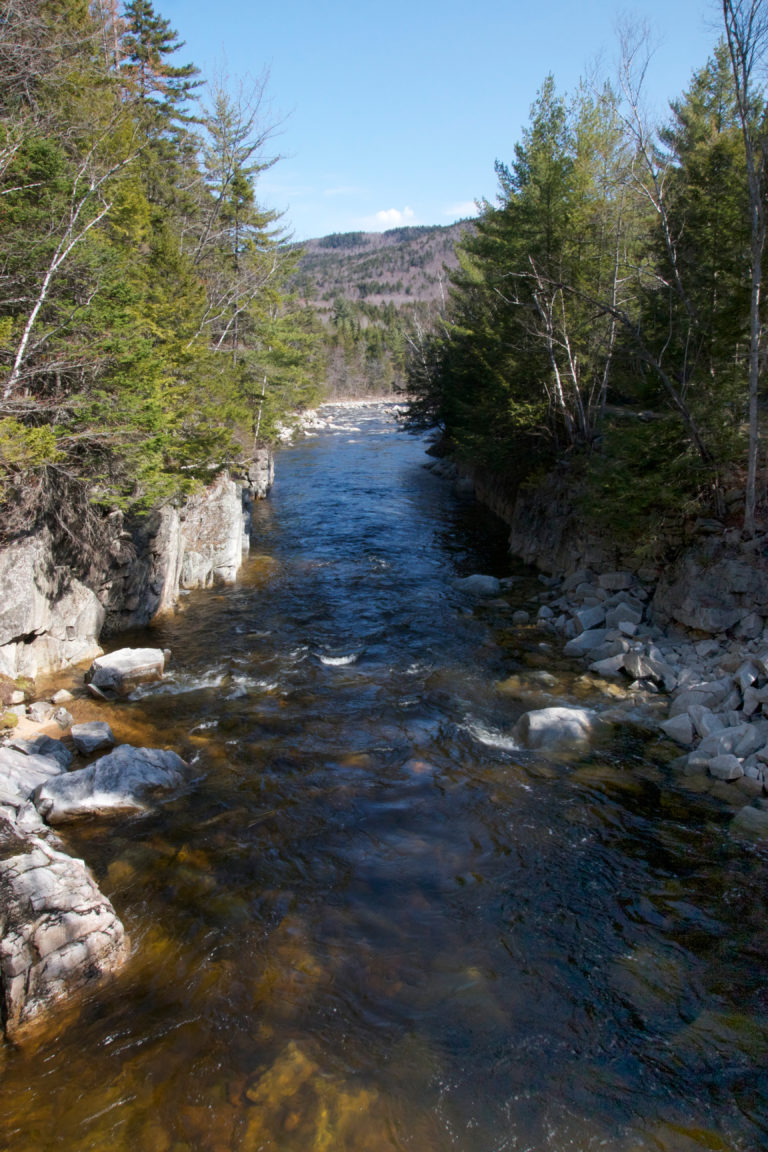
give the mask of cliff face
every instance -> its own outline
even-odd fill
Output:
[[[50,534],[43,530],[0,551],[0,673],[14,677],[56,671],[99,655],[98,636],[145,626],[156,616],[173,608],[180,590],[233,582],[249,546],[252,502],[265,497],[273,481],[274,467],[270,452],[261,452],[245,476],[236,479],[223,475],[179,508],[168,506],[156,510],[140,523],[128,525],[119,511],[109,516],[106,549],[86,578],[78,578],[67,567],[58,563]]]

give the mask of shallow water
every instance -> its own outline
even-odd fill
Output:
[[[71,849],[88,860],[133,937],[133,959],[117,981],[79,1006],[37,1048],[6,1052],[0,1079],[0,1147],[7,1149],[334,1152],[504,1152],[754,1150],[768,1147],[767,854],[730,838],[723,804],[682,791],[636,736],[624,732],[588,757],[545,761],[516,749],[510,730],[526,704],[496,687],[514,673],[554,670],[566,695],[575,676],[533,628],[515,633],[503,608],[470,606],[452,587],[452,579],[476,571],[510,573],[501,524],[423,470],[423,445],[370,409],[336,413],[333,428],[280,454],[274,494],[257,508],[256,550],[235,587],[187,596],[173,621],[129,640],[172,648],[169,680],[104,711],[120,740],[176,747],[196,766],[190,790],[141,820],[82,826],[68,833]],[[530,576],[520,570],[519,601],[528,594]],[[530,701],[548,701],[532,677]]]

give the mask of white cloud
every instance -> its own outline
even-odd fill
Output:
[[[401,211],[395,208],[380,211],[375,214],[374,221],[386,228],[397,227],[405,224],[412,223],[415,219],[415,214],[413,210],[407,206]]]
[[[478,212],[477,202],[473,201],[463,201],[448,206],[443,211],[443,215],[454,220],[477,216]]]

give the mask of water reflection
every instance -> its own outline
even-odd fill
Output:
[[[725,1149],[746,1152],[768,1145],[764,1070],[768,1037],[766,862],[760,851],[730,841],[719,804],[677,792],[634,735],[625,734],[580,760],[545,760],[518,752],[508,737],[517,714],[548,694],[568,695],[579,672],[559,664],[539,636],[514,636],[502,608],[470,613],[450,581],[473,571],[505,572],[504,531],[467,501],[455,501],[421,467],[422,445],[356,412],[354,424],[387,435],[328,433],[282,454],[274,497],[258,508],[259,548],[238,587],[185,598],[185,610],[147,638],[172,649],[171,679],[103,712],[120,739],[172,745],[194,760],[200,779],[187,793],[147,818],[71,830],[72,847],[89,861],[129,927],[135,956],[122,977],[34,1050],[5,1054],[0,1137],[8,1150],[139,1148],[162,1152],[237,1149],[460,1152]]]

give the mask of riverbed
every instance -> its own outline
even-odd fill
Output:
[[[128,641],[172,649],[168,678],[118,705],[93,706],[92,717],[108,719],[119,741],[175,748],[195,765],[189,790],[141,819],[68,830],[68,846],[87,860],[132,936],[133,957],[120,979],[76,1008],[36,1048],[5,1052],[0,1081],[0,1146],[12,1152],[48,1150],[415,1152],[691,1152],[695,1149],[752,1152],[768,1146],[767,851],[730,835],[728,810],[713,797],[693,795],[669,772],[658,749],[635,731],[618,731],[588,754],[547,759],[518,749],[510,733],[524,706],[497,687],[512,674],[553,673],[568,694],[581,672],[562,658],[552,637],[509,626],[511,613],[535,590],[535,576],[508,559],[505,525],[423,469],[425,443],[401,430],[382,409],[345,407],[333,412],[330,426],[280,452],[274,493],[256,508],[254,549],[235,586],[187,595],[174,618]],[[510,607],[477,605],[455,590],[455,579],[476,572],[516,577]]]

